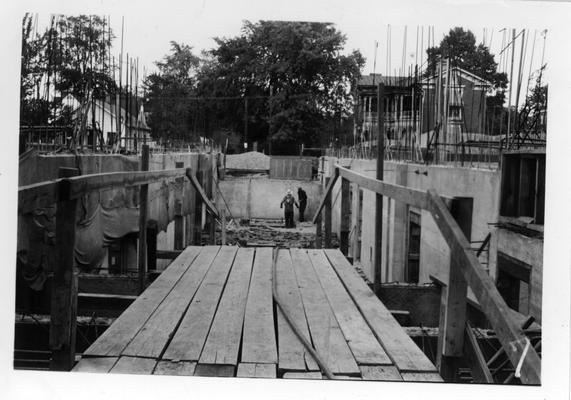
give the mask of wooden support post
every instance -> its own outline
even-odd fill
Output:
[[[175,222],[174,231],[174,250],[182,250],[184,247],[184,219],[182,213],[183,178],[177,178],[176,181],[177,186],[175,194],[175,209],[174,224]],[[184,162],[175,162],[175,168],[184,168]],[[180,189],[177,187],[180,186]]]
[[[332,196],[330,191],[327,195],[324,204],[324,228],[325,232],[324,237],[324,248],[331,248],[331,244],[332,234],[331,230],[332,218]],[[325,181],[326,188],[331,178],[326,176]]]
[[[221,245],[226,245],[226,211],[224,208],[220,210],[221,234]]]
[[[215,204],[213,197],[213,186],[214,182],[213,166],[213,155],[214,154],[210,153],[208,162],[207,179],[207,194],[211,202]],[[209,231],[209,245],[216,245],[216,220],[214,215],[210,211],[207,215],[207,219]]]
[[[350,209],[350,183],[348,179],[342,178],[341,183],[341,203],[340,226],[340,250],[346,257],[348,254],[349,243],[350,223],[351,216]]]
[[[322,247],[322,219],[321,214],[319,214],[316,221],[316,231],[315,248],[317,249],[321,249]]]
[[[147,262],[147,226],[148,204],[148,184],[140,185],[139,192],[140,193],[139,200],[139,232],[138,267],[138,280],[139,294],[143,292],[146,284]],[[141,157],[141,164],[140,171],[149,171],[149,145],[143,145]]]
[[[374,292],[378,295],[380,290],[380,286],[382,281],[382,237],[383,215],[383,196],[376,193],[376,204],[375,208],[376,212],[375,224],[374,251],[374,274],[373,278]],[[376,175],[376,180],[384,181],[384,106],[384,85],[379,83],[377,97],[377,116],[378,120],[377,139],[377,152]]]
[[[157,246],[158,226],[156,220],[148,220],[147,225],[146,241],[147,245],[147,271],[156,271],[157,250]]]
[[[201,197],[195,189],[195,201],[194,238],[194,245],[202,245],[202,212],[203,204]],[[201,157],[199,154],[198,161],[195,176],[199,184],[203,185],[203,173],[201,170]]]
[[[56,216],[56,262],[54,266],[52,285],[50,323],[50,348],[53,353],[49,369],[59,371],[70,371],[73,367],[75,360],[76,325],[77,303],[77,276],[74,270],[75,258],[75,236],[77,199],[70,200],[70,183],[64,180],[58,184],[58,198]],[[59,168],[59,178],[75,176],[79,175],[79,170],[75,168]]]
[[[360,216],[361,212],[360,207],[361,207],[360,200],[360,188],[358,184],[354,184],[353,187],[353,218],[355,222],[354,227],[352,241],[352,253],[353,263],[360,258],[360,246],[359,239],[361,228],[360,224],[361,224]]]
[[[437,364],[441,375],[446,382],[456,382],[456,372],[459,360],[462,355],[466,318],[467,282],[458,263],[459,255],[451,251],[449,267],[449,274],[448,285],[443,288],[441,296],[441,306],[438,345]],[[473,198],[463,198],[457,197],[452,200],[451,213],[469,242],[471,235]]]

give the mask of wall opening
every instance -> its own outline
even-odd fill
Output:
[[[529,312],[530,282],[531,266],[523,262],[498,251],[498,270],[496,284],[499,292],[506,302],[509,307],[524,314],[528,314]]]

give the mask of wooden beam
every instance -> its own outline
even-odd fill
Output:
[[[158,228],[156,220],[147,220],[147,233],[146,237],[147,249],[147,267],[148,271],[156,271],[157,249],[157,244]]]
[[[324,248],[331,248],[332,244],[331,245],[332,239],[332,193],[331,190],[325,198],[324,217]],[[332,180],[332,178],[326,178],[326,183]]]
[[[197,179],[192,172],[191,168],[187,168],[186,176],[189,180],[200,196],[202,201],[206,204],[208,210],[219,220],[219,213],[217,209],[211,201],[210,201],[203,188],[200,184]]]
[[[49,369],[59,371],[69,371],[73,368],[75,360],[76,323],[77,305],[77,276],[74,270],[75,258],[75,245],[77,200],[70,198],[70,185],[68,180],[60,180],[58,184],[58,199],[56,215],[56,234],[55,238],[56,260],[53,273],[51,298],[50,333],[50,348],[53,353]],[[79,170],[72,168],[59,168],[60,177],[68,177],[79,174]]]
[[[140,294],[144,291],[146,284],[147,262],[147,226],[148,204],[148,184],[142,184],[139,189],[139,222],[138,265],[138,272],[139,294]],[[148,171],[149,167],[149,145],[142,145],[141,163],[140,167],[141,171]]]
[[[428,198],[427,193],[421,190],[411,188],[378,180],[337,165],[340,177],[347,179],[352,182],[357,184],[361,187],[372,191],[378,194],[392,198],[396,200],[424,210],[428,210]],[[449,204],[452,200],[452,198],[447,196],[441,196],[445,202]]]
[[[332,176],[327,178],[326,179],[327,184],[325,192],[322,197],[314,216],[312,222],[315,224],[317,220],[317,217],[321,212],[327,201],[331,199],[331,193],[334,186],[339,175],[339,171],[336,167]]]
[[[352,242],[351,246],[352,250],[353,263],[360,258],[360,248],[359,243],[361,227],[361,221],[360,216],[361,212],[360,195],[360,189],[358,184],[353,184],[353,218],[355,222],[353,232]]]
[[[316,222],[316,236],[314,248],[321,249],[323,244],[322,241],[323,240],[322,235],[322,218],[320,213],[317,217]]]
[[[177,184],[177,188],[175,188],[174,216],[174,250],[182,250],[184,247],[184,222],[182,209],[183,197],[183,179],[177,178],[176,180]],[[175,166],[178,170],[184,168],[184,162],[175,162]]]
[[[488,367],[484,356],[481,350],[476,337],[474,334],[472,327],[469,322],[466,322],[465,333],[466,337],[464,343],[465,354],[467,358],[471,363],[472,374],[475,379],[475,383],[494,383],[493,377]]]
[[[437,361],[442,376],[448,381],[452,380],[455,375],[454,367],[457,363],[449,357],[457,358],[461,357],[463,352],[463,342],[465,331],[467,296],[467,283],[458,264],[456,252],[451,251],[449,265],[449,277],[447,286],[442,291]],[[471,236],[473,202],[473,198],[454,198],[451,209],[450,214],[457,223],[468,242]],[[444,371],[449,368],[450,374]]]
[[[428,194],[430,210],[436,223],[442,233],[455,257],[456,263],[461,270],[467,282],[481,306],[484,313],[494,329],[499,340],[510,359],[513,365],[517,365],[522,357],[526,343],[526,337],[523,331],[514,320],[507,305],[499,293],[491,278],[480,264],[469,242],[464,235],[460,227],[450,213],[442,200],[434,190],[429,190]],[[530,348],[522,363],[521,379],[524,384],[541,384],[541,361],[535,350]]]
[[[224,208],[220,210],[221,233],[221,245],[226,245],[227,238],[226,237],[226,211]]]
[[[89,192],[96,190],[110,188],[116,186],[126,187],[133,186],[138,186],[175,178],[180,177],[185,175],[185,170],[170,169],[172,170],[149,171],[115,172],[111,173],[86,175],[73,178],[68,178],[70,182],[70,198],[78,198]]]
[[[348,255],[349,243],[350,223],[351,219],[350,206],[350,182],[346,179],[342,177],[341,184],[341,201],[340,224],[340,249],[342,253],[346,256]]]
[[[213,190],[214,177],[213,174],[213,155],[214,154],[210,153],[208,161],[208,168],[206,176],[207,180],[207,194],[212,203],[212,204],[216,204],[213,196],[214,191]],[[209,245],[216,245],[216,223],[215,216],[220,219],[219,213],[215,214],[211,213],[207,215],[207,220],[209,231]]]

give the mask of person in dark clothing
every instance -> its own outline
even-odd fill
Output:
[[[291,190],[288,190],[286,195],[283,199],[280,205],[280,208],[284,208],[285,226],[287,228],[295,228],[294,217],[294,211],[293,209],[294,205],[299,208],[299,206],[293,195]]]
[[[307,202],[307,195],[305,191],[300,187],[298,189],[299,210],[299,220],[300,222],[304,222],[304,212],[306,208]]]

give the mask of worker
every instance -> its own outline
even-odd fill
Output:
[[[300,222],[304,222],[304,212],[306,208],[307,202],[307,195],[305,191],[300,187],[298,189],[299,213],[299,220]]]
[[[294,211],[293,209],[294,205],[299,208],[299,206],[297,202],[293,196],[291,190],[287,190],[287,193],[280,204],[280,208],[284,208],[285,226],[287,228],[295,228],[294,217]]]

